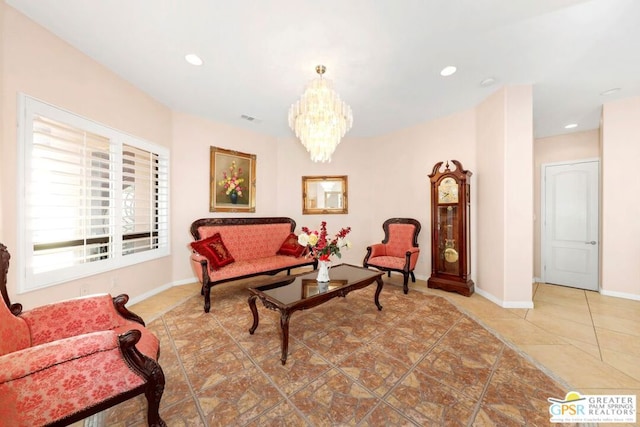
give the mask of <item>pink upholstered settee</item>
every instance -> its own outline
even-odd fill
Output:
[[[201,293],[204,297],[204,311],[209,312],[211,304],[210,297],[210,288],[221,283],[259,275],[272,275],[286,270],[289,275],[292,268],[307,266],[317,267],[317,260],[305,256],[305,248],[298,245],[294,232],[296,225],[294,219],[283,217],[270,217],[266,218],[205,218],[194,221],[191,226],[190,231],[195,241],[191,243],[192,250],[191,261],[195,273],[202,286]]]
[[[10,257],[4,245],[0,244],[0,291],[2,295],[0,302],[0,427],[64,426],[76,422],[144,392],[148,402],[147,421],[149,426],[166,426],[158,411],[165,384],[164,374],[157,360],[159,353],[159,339],[145,328],[143,320],[125,308],[128,297],[123,295],[113,298],[106,294],[86,297],[45,305],[23,312],[21,304],[11,304],[6,287],[6,278]]]

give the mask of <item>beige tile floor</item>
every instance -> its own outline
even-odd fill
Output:
[[[595,292],[548,284],[533,284],[534,309],[505,309],[477,294],[467,297],[438,290],[428,289],[425,280],[410,284],[410,289],[443,296],[488,328],[527,354],[577,391],[586,394],[640,394],[640,366],[637,362],[640,358],[640,301],[636,301],[604,296]],[[199,292],[197,283],[172,288],[137,304],[129,308],[146,320],[151,320],[170,308]],[[401,286],[401,276],[393,274],[390,278],[385,277],[385,283]]]

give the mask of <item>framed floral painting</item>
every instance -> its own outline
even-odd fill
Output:
[[[255,212],[256,184],[256,155],[211,146],[210,151],[210,212]]]

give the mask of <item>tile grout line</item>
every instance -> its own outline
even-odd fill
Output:
[[[489,375],[485,383],[482,391],[476,402],[473,413],[471,418],[467,424],[467,427],[472,427],[476,418],[481,410],[483,400],[489,387],[492,379],[503,356],[505,348],[508,347],[504,342],[501,342],[502,346],[499,353],[497,358],[492,367]]]
[[[161,314],[159,318],[162,322],[170,342],[171,347],[175,354],[182,373],[184,377],[189,388],[190,393],[192,398],[194,402],[199,416],[205,426],[208,426],[208,424],[203,410],[198,399],[195,391],[182,361],[182,358],[175,344],[174,339],[165,321],[164,315],[167,312]],[[176,402],[174,405],[178,404],[180,402]]]
[[[408,376],[412,374],[417,367],[445,337],[461,320],[465,315],[459,311],[460,316],[450,327],[446,329],[440,337],[431,345],[425,350],[421,357],[418,358],[396,382],[397,383],[393,386],[379,398],[379,402],[369,411],[363,416],[363,420],[360,424],[382,404],[386,404],[397,413],[414,424],[415,420],[401,412],[395,407],[387,402],[386,400],[402,383]],[[358,381],[354,379],[356,381],[368,391],[370,390]],[[400,360],[391,355],[395,360]],[[438,380],[434,378],[438,383]]]
[[[233,335],[219,319],[214,315],[215,319],[225,332],[242,352],[249,359],[251,363],[261,374],[280,394],[291,408],[306,422],[308,426],[314,426],[289,398],[287,395],[260,366],[247,350],[239,343]],[[250,424],[252,421],[257,420],[260,416],[265,415],[279,405],[277,401],[274,405],[263,410],[259,414],[247,421],[246,425]],[[323,375],[330,371],[330,368],[311,380],[312,382]],[[296,393],[307,386],[295,391]]]
[[[584,296],[587,308],[588,309],[596,342],[598,348],[600,359],[603,363],[604,362],[603,353],[602,354],[602,349],[596,328],[595,323],[592,312],[588,297],[587,296],[586,291],[584,291]]]

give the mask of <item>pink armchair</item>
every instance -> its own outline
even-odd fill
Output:
[[[61,426],[73,423],[144,392],[148,403],[147,420],[149,426],[167,426],[159,415],[159,405],[164,388],[164,374],[157,360],[159,353],[159,340],[145,328],[142,319],[124,308],[129,296],[123,295],[113,298],[106,294],[74,299],[47,305],[23,312],[21,304],[11,304],[6,287],[6,279],[10,256],[4,245],[0,244],[0,289],[4,301],[0,301],[0,426]]]
[[[367,253],[363,261],[364,268],[372,267],[383,271],[387,271],[389,277],[392,270],[403,274],[403,290],[406,295],[408,292],[408,277],[411,276],[412,282],[415,282],[414,270],[417,262],[420,250],[419,250],[417,241],[418,235],[421,229],[421,225],[417,220],[409,218],[393,218],[386,220],[383,224],[383,228],[385,236],[381,243],[370,245],[367,249]]]

